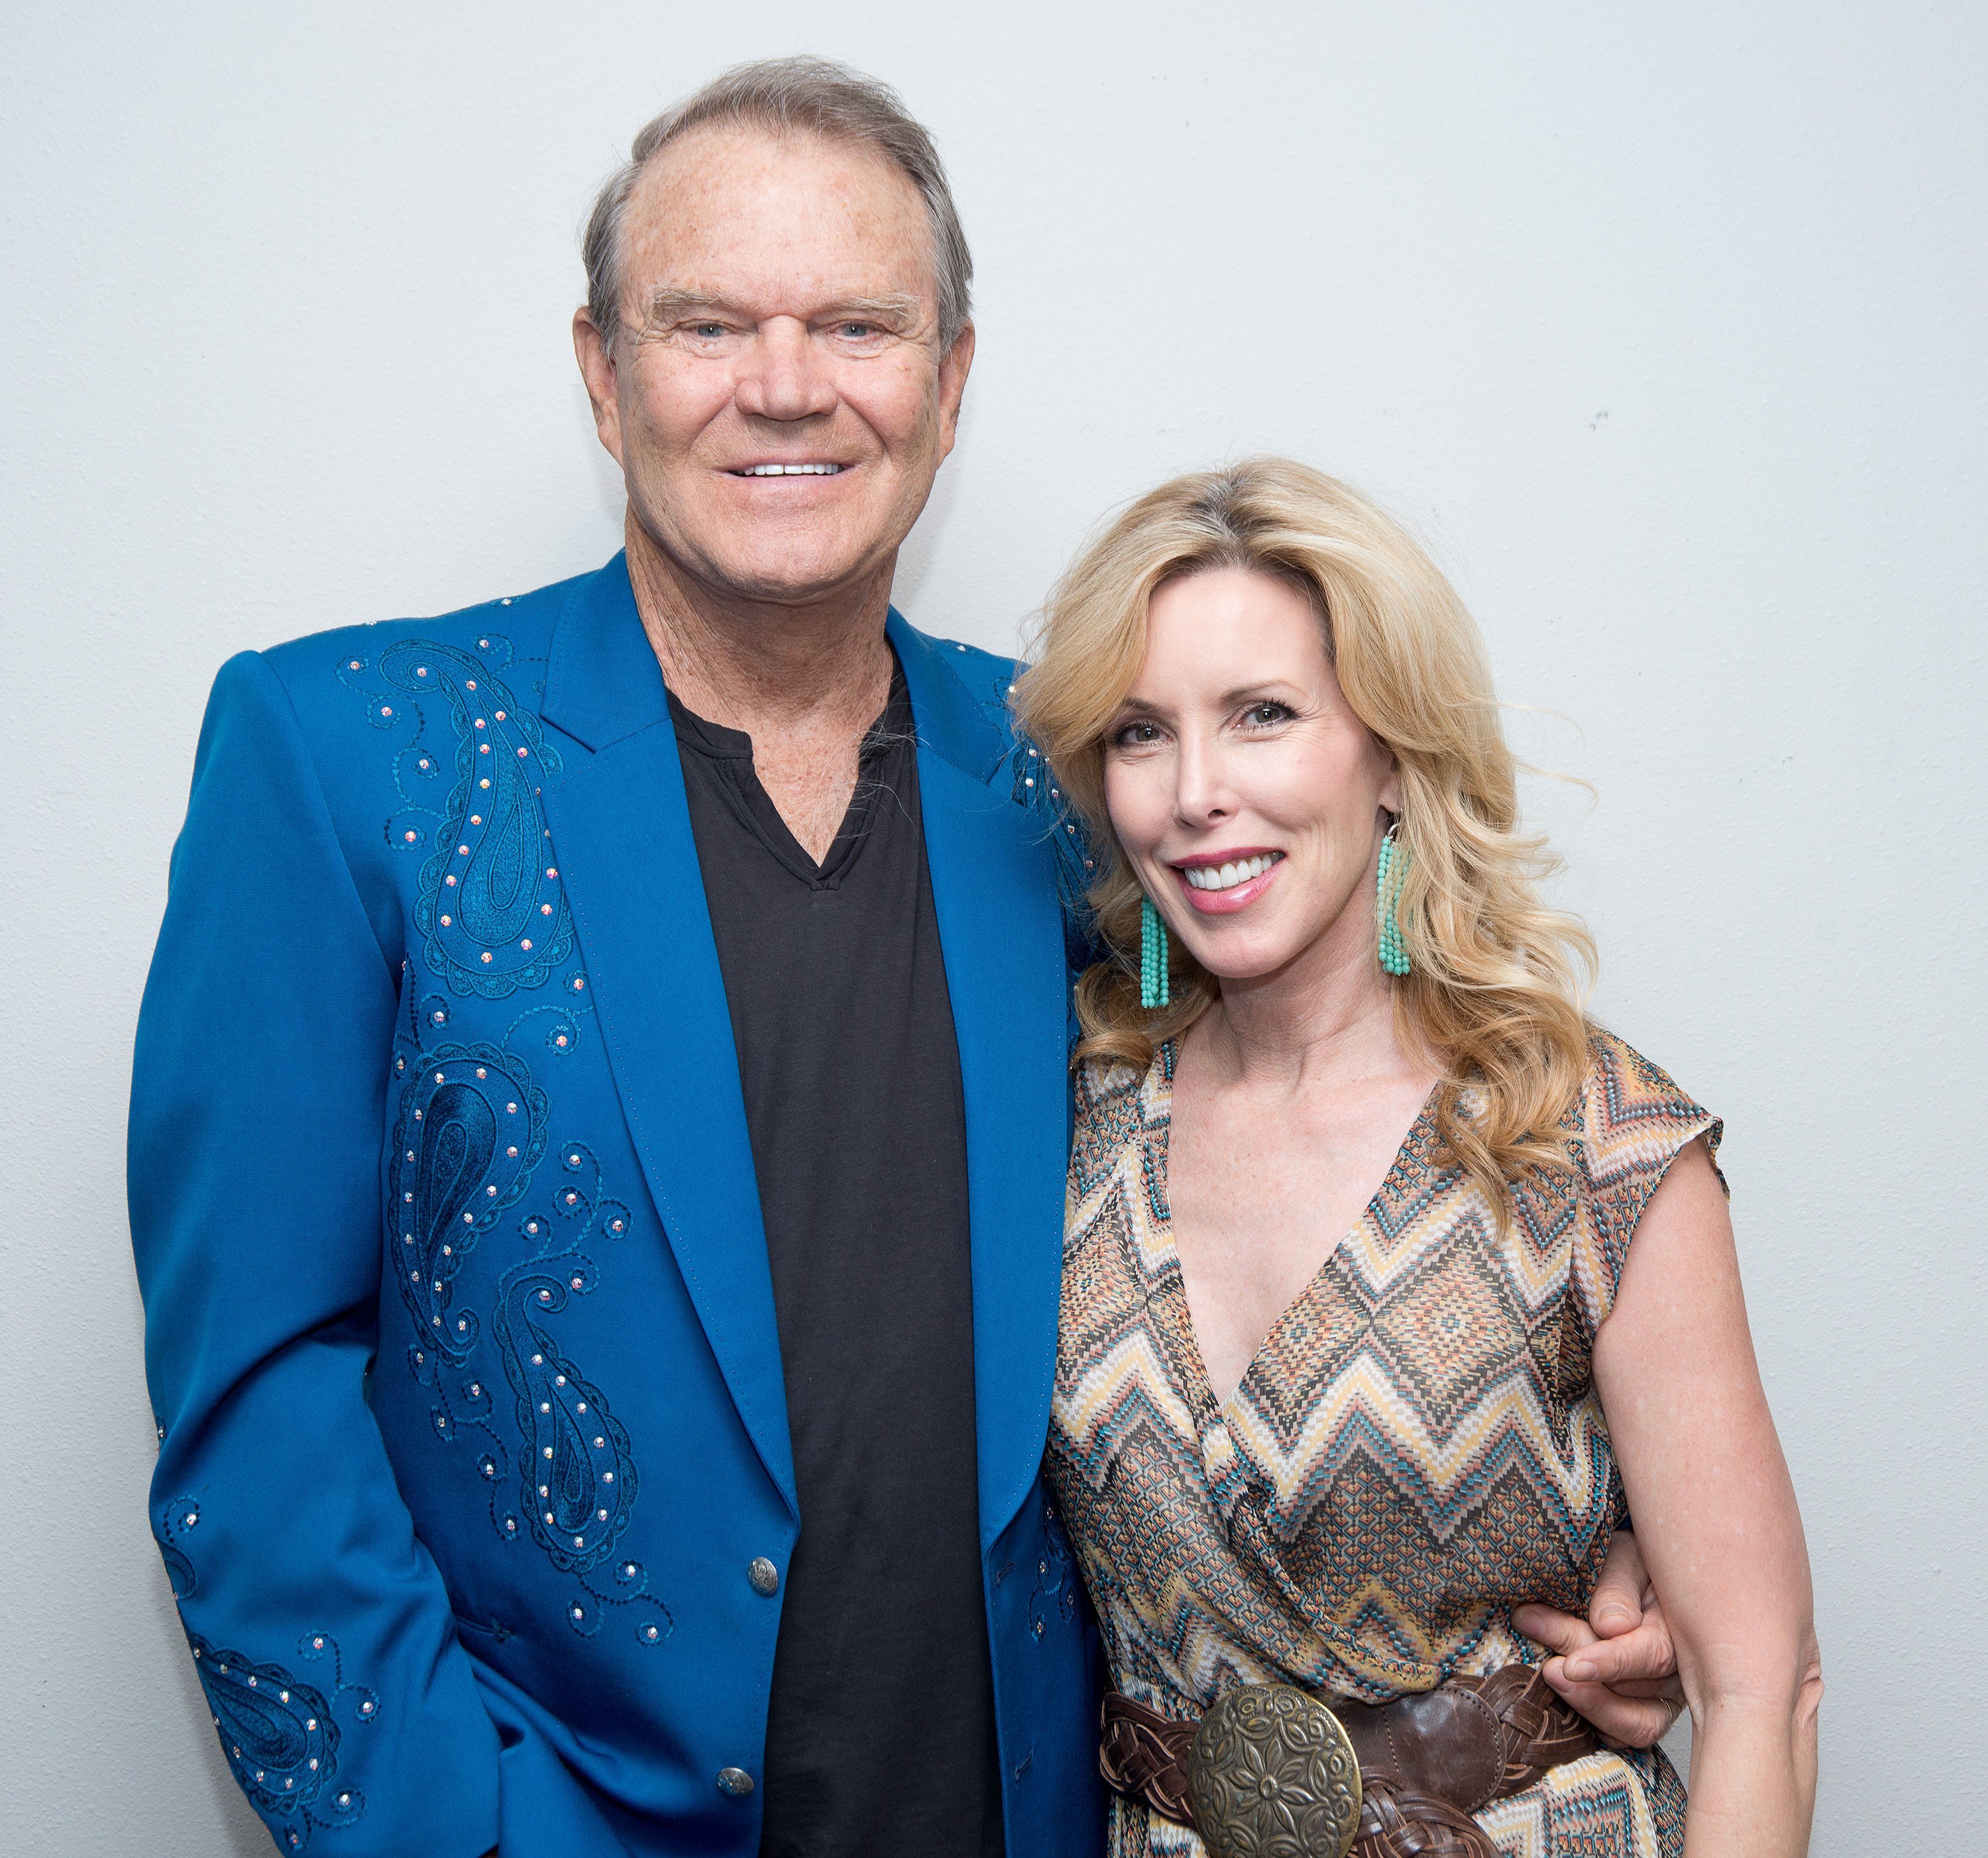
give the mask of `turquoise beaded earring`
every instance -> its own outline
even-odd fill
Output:
[[[1380,846],[1377,878],[1376,905],[1378,927],[1378,958],[1384,971],[1397,978],[1408,975],[1412,966],[1401,936],[1395,908],[1411,853],[1406,845],[1396,845],[1400,823],[1398,817],[1388,827]]]
[[[1141,949],[1141,1002],[1143,1009],[1149,1011],[1170,1005],[1169,956],[1165,927],[1150,897],[1142,894]]]

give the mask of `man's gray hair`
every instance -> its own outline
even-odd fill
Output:
[[[739,64],[654,118],[634,137],[629,160],[604,182],[587,222],[583,239],[589,315],[610,347],[621,330],[624,238],[628,204],[646,163],[675,139],[705,123],[746,123],[779,133],[799,130],[874,150],[888,159],[916,187],[925,204],[932,237],[940,352],[948,351],[969,319],[972,263],[941,160],[930,133],[908,114],[895,90],[845,66],[815,56],[798,56]]]

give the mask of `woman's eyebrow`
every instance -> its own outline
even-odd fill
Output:
[[[1303,696],[1301,687],[1281,677],[1272,677],[1237,686],[1224,693],[1220,701],[1224,705],[1232,704],[1253,696],[1262,696],[1280,691]]]

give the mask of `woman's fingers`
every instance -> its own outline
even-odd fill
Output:
[[[1574,1682],[1597,1682],[1614,1687],[1628,1680],[1673,1680],[1676,1670],[1675,1650],[1661,1613],[1646,1616],[1644,1623],[1633,1631],[1614,1638],[1598,1639],[1588,1646],[1574,1647],[1567,1660],[1567,1677]]]
[[[1618,1530],[1613,1534],[1598,1583],[1591,1599],[1587,1617],[1597,1633],[1605,1639],[1634,1630],[1642,1622],[1644,1596],[1651,1586],[1641,1549],[1632,1532]]]
[[[1514,1626],[1520,1633],[1556,1653],[1571,1654],[1596,1643],[1598,1636],[1586,1620],[1547,1606],[1527,1603],[1514,1610],[1512,1617]]]
[[[1513,1623],[1518,1630],[1557,1654],[1546,1660],[1542,1671],[1552,1688],[1594,1726],[1604,1741],[1617,1745],[1648,1747],[1668,1731],[1683,1706],[1683,1691],[1675,1674],[1675,1653],[1661,1608],[1638,1609],[1641,1623],[1613,1637],[1601,1637],[1589,1622],[1553,1608],[1530,1604],[1513,1610]]]
[[[1676,1720],[1682,1706],[1682,1694],[1650,1697],[1626,1693],[1598,1683],[1581,1683],[1568,1677],[1563,1658],[1550,1659],[1542,1669],[1547,1681],[1557,1694],[1593,1725],[1604,1741],[1618,1746],[1648,1747],[1661,1740]],[[1633,1684],[1631,1691],[1648,1688],[1646,1681]]]

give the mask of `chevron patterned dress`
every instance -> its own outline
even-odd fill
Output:
[[[1443,1163],[1427,1106],[1364,1215],[1273,1326],[1229,1400],[1217,1405],[1199,1355],[1170,1226],[1166,1169],[1175,1050],[1163,1047],[1148,1070],[1093,1064],[1080,1070],[1067,1223],[1049,1470],[1101,1628],[1115,1688],[1161,1713],[1188,1720],[1236,1684],[1285,1681],[1334,1698],[1377,1703],[1542,1654],[1511,1625],[1511,1610],[1530,1600],[1584,1613],[1625,1504],[1588,1363],[1642,1209],[1678,1151],[1701,1134],[1716,1153],[1721,1125],[1621,1041],[1597,1031],[1582,1097],[1569,1116],[1572,1173],[1523,1181],[1504,1234],[1470,1177]],[[1684,1789],[1662,1751],[1595,1753],[1477,1816],[1508,1858],[1674,1858],[1682,1851]],[[1111,1858],[1205,1858],[1192,1833],[1114,1796]]]

